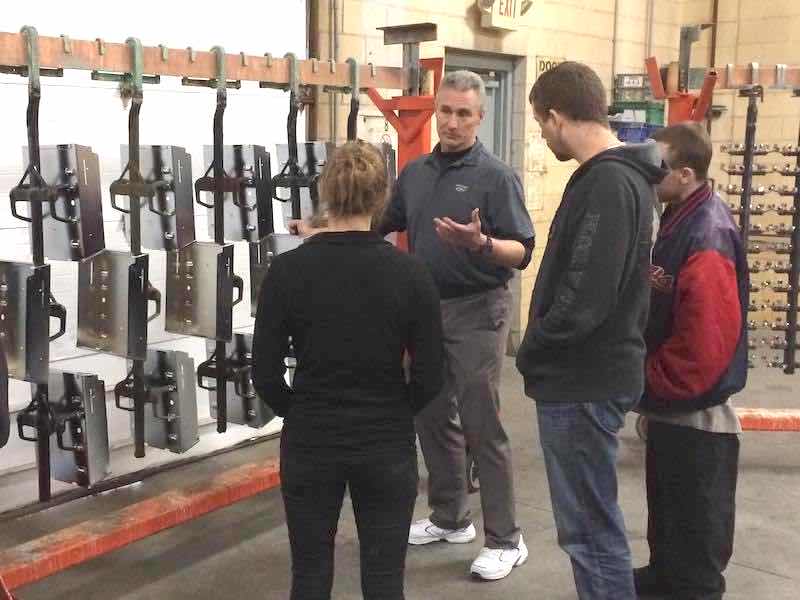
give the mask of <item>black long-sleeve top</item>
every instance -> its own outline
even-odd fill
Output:
[[[413,415],[432,399],[442,386],[442,327],[438,293],[430,273],[419,259],[399,251],[373,232],[349,231],[316,234],[298,248],[276,257],[262,285],[253,339],[253,383],[258,394],[277,414],[285,418],[282,443],[296,450],[324,451],[326,456],[365,455],[414,447]],[[298,361],[291,389],[285,381],[285,361],[290,338]],[[406,382],[402,362],[405,349],[411,354],[410,381]]]

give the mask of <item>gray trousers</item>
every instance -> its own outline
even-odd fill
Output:
[[[436,526],[447,529],[457,529],[469,526],[471,519],[468,499],[466,466],[466,445],[470,449],[479,469],[481,503],[484,520],[485,546],[492,548],[517,548],[520,532],[515,519],[513,480],[510,443],[499,417],[499,385],[500,371],[510,325],[511,294],[504,286],[489,292],[441,301],[445,355],[444,385],[442,391],[417,417],[416,425],[428,474],[428,499],[432,512],[430,519]]]

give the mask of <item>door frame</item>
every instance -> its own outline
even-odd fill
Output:
[[[445,72],[461,69],[469,70],[479,74],[491,72],[499,74],[497,78],[500,110],[498,118],[496,114],[494,133],[495,139],[501,141],[497,145],[501,151],[495,154],[507,164],[511,164],[512,112],[512,99],[514,87],[514,72],[518,60],[515,56],[465,50],[455,48],[445,47]]]

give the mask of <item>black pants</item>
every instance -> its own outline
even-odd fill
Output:
[[[328,600],[331,596],[334,567],[334,541],[346,486],[349,487],[360,543],[361,577],[364,600],[404,600],[403,581],[409,529],[417,492],[418,473],[415,449],[400,451],[395,455],[343,460],[338,461],[326,456],[297,455],[281,448],[281,484],[291,545],[293,578],[291,600]]]
[[[649,421],[648,428],[646,470],[648,509],[648,539],[650,550],[650,566],[661,581],[672,590],[670,598],[674,600],[720,600],[725,590],[724,571],[732,554],[735,517],[735,494],[738,468],[739,442],[737,435],[705,432],[690,428]]]

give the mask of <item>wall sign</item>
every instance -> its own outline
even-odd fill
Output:
[[[566,60],[564,57],[542,56],[536,56],[536,78],[538,79],[541,74]]]
[[[533,3],[529,0],[476,0],[476,3],[481,12],[481,26],[485,28],[513,31],[519,29],[522,25],[521,17],[526,13]]]

